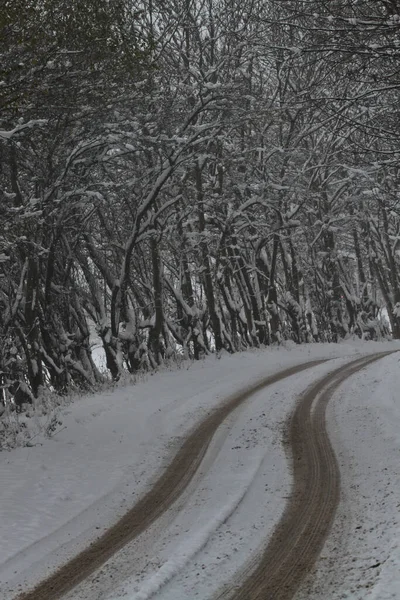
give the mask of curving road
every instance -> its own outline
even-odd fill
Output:
[[[229,415],[255,393],[275,383],[327,361],[325,360],[311,361],[295,366],[263,379],[227,399],[223,405],[214,411],[197,426],[187,438],[170,464],[146,495],[111,528],[87,548],[34,588],[18,596],[18,600],[56,600],[62,597],[90,575],[126,544],[134,539],[144,531],[179,498],[193,478],[200,465],[212,438],[218,428]]]
[[[305,577],[313,567],[332,525],[340,495],[340,474],[335,455],[327,434],[325,418],[327,403],[335,391],[346,378],[392,352],[385,352],[361,358],[337,369],[315,383],[301,395],[294,411],[286,426],[285,445],[292,461],[293,482],[292,491],[283,514],[265,549],[249,561],[240,574],[215,597],[220,600],[292,600]],[[119,521],[86,549],[33,589],[18,596],[18,600],[56,600],[61,598],[101,566],[115,553],[142,533],[180,497],[198,471],[212,438],[225,419],[252,395],[266,387],[324,362],[320,360],[301,364],[259,381],[227,399],[224,404],[206,417],[189,435],[167,468],[143,498]]]

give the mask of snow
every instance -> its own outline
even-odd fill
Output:
[[[281,515],[290,487],[290,478],[285,453],[280,443],[282,426],[298,395],[316,378],[360,355],[398,347],[393,343],[366,343],[350,341],[335,345],[286,346],[182,364],[180,369],[161,371],[136,384],[82,398],[62,408],[59,417],[63,427],[49,439],[42,437],[34,440],[41,445],[1,453],[0,526],[0,597],[9,600],[21,586],[35,582],[86,545],[137,501],[178,448],[182,439],[195,424],[226,397],[257,379],[293,365],[325,357],[334,359],[276,384],[254,395],[227,420],[214,437],[199,473],[176,505],[137,540],[123,549],[92,578],[68,595],[69,600],[108,598],[112,599],[145,600],[153,596],[165,600],[178,600],[190,597],[209,598],[219,587],[242,568],[246,560],[255,554]],[[369,443],[367,457],[359,456],[361,466],[376,466],[375,476],[382,477],[381,490],[387,490],[385,476],[390,480],[393,491],[400,488],[398,460],[400,407],[396,394],[398,359],[396,354],[376,364],[354,380],[364,384],[362,396],[353,381],[350,395],[339,393],[340,407],[334,401],[331,418],[343,439],[343,447],[355,452],[364,442],[360,426],[357,439],[351,430],[358,416],[350,410],[351,401],[362,407],[365,400],[371,412],[366,420],[370,427],[380,427],[371,438],[377,446]],[[394,528],[394,506],[397,499],[393,492],[381,513],[369,517],[390,523],[382,534],[386,552],[383,567],[371,570],[376,578],[376,595],[359,597],[383,600],[394,598],[398,584],[399,547]],[[378,493],[375,478],[364,494]],[[346,488],[350,490],[355,473],[350,472]],[[367,479],[366,472],[360,471],[361,482]],[[381,470],[384,461],[388,471]]]
[[[26,123],[19,123],[16,127],[11,130],[0,130],[0,139],[9,140],[15,135],[26,129],[30,129],[36,125],[42,126],[48,123],[48,119],[38,119],[32,120]]]
[[[249,469],[242,470],[236,482],[235,490],[232,496],[229,485],[224,485],[224,479],[228,479],[225,472],[221,474],[220,488],[222,492],[218,506],[223,507],[216,510],[215,516],[204,510],[196,521],[194,534],[186,535],[183,543],[174,551],[173,558],[167,559],[160,569],[151,576],[140,588],[138,592],[133,594],[132,600],[146,600],[150,598],[175,576],[204,548],[214,532],[223,525],[239,506],[260,468],[263,456],[259,455]],[[125,589],[122,594],[126,595]]]

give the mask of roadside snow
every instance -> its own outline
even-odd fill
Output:
[[[180,510],[155,525],[156,538],[147,532],[136,546],[139,562],[133,566],[128,547],[120,553],[121,569],[117,558],[102,570],[114,573],[114,584],[108,591],[115,590],[116,581],[121,584],[121,594],[130,594],[129,599],[147,598],[161,586],[163,599],[187,598],[190,590],[197,589],[193,595],[203,599],[209,596],[219,575],[219,581],[232,575],[257,548],[265,534],[272,529],[281,513],[290,484],[285,457],[280,444],[281,426],[297,395],[313,380],[339,364],[363,354],[396,348],[394,343],[373,343],[349,342],[335,345],[286,346],[184,364],[180,370],[159,372],[138,385],[79,399],[63,409],[61,417],[64,429],[51,439],[36,439],[41,445],[0,453],[0,597],[7,600],[28,583],[37,581],[91,541],[137,501],[172,455],[192,426],[231,393],[268,374],[316,358],[341,358],[291,378],[255,396],[235,415],[230,427],[222,427],[208,453],[209,470],[198,479],[179,504]],[[72,599],[104,597],[101,574],[68,597]]]

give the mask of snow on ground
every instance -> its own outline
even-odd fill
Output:
[[[315,379],[341,363],[363,354],[396,348],[395,344],[350,342],[336,345],[289,346],[207,359],[197,363],[185,363],[180,370],[159,372],[138,384],[79,399],[63,409],[61,417],[64,428],[51,439],[37,438],[39,445],[0,453],[0,596],[7,600],[26,582],[36,581],[92,540],[132,505],[149,486],[161,468],[170,458],[192,426],[227,396],[255,380],[287,367],[317,358],[342,357],[279,383],[255,395],[222,426],[208,451],[204,476],[199,475],[171,513],[165,516],[129,548],[125,549],[87,584],[68,596],[72,599],[84,598],[98,600],[106,596],[142,600],[155,595],[166,600],[191,597],[208,598],[218,583],[229,577],[243,564],[243,557],[250,557],[280,516],[291,485],[286,462],[280,443],[282,424],[299,393]],[[113,576],[114,585],[107,589],[101,573]],[[396,391],[393,374],[391,390]],[[133,565],[131,550],[137,559]]]
[[[315,573],[298,600],[328,598],[332,600],[400,600],[400,354],[394,354],[368,367],[346,381],[332,399],[328,408],[329,433],[338,457],[342,478],[342,498],[332,534],[323,550]]]

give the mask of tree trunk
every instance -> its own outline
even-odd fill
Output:
[[[206,230],[204,210],[204,197],[202,183],[202,172],[198,163],[196,163],[195,170],[195,174],[197,197],[197,210],[199,222],[199,229],[201,237],[200,246],[203,268],[202,278],[203,278],[205,292],[211,324],[213,330],[216,352],[220,352],[223,348],[222,333],[220,319],[216,307],[215,293],[213,284],[211,266],[208,245],[204,235]]]

